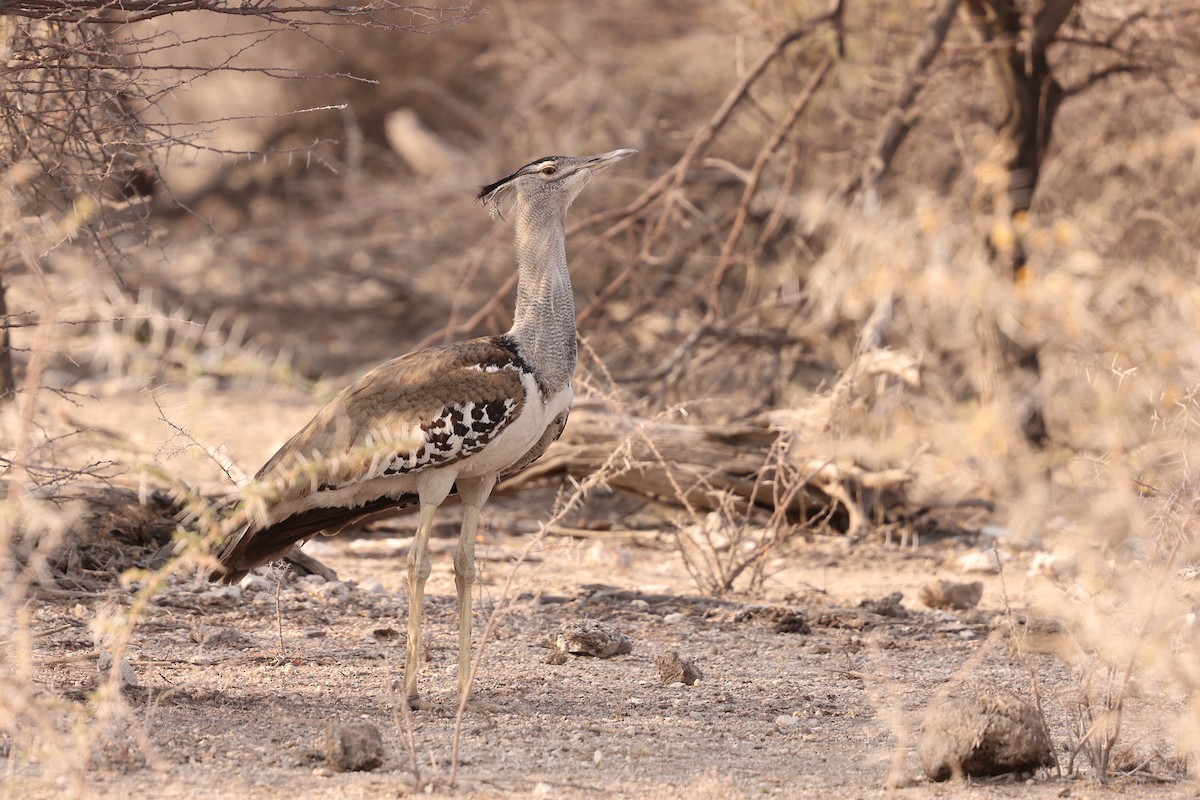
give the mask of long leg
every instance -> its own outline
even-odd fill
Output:
[[[455,579],[458,597],[459,631],[458,692],[460,702],[467,697],[471,665],[472,635],[472,588],[475,577],[474,547],[481,507],[486,501],[495,483],[492,477],[469,481],[459,481],[459,490],[463,505],[463,520],[454,561]]]
[[[409,599],[406,656],[403,684],[405,699],[411,708],[418,707],[419,698],[417,683],[421,650],[421,636],[424,586],[432,568],[428,554],[428,543],[438,503],[427,503],[423,501],[420,508],[419,524],[408,555],[408,577]]]

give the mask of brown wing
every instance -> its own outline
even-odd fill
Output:
[[[342,391],[266,463],[243,494],[250,524],[221,545],[216,553],[224,568],[213,575],[231,583],[258,565],[282,556],[298,541],[323,531],[336,531],[378,511],[414,503],[416,496],[359,497],[352,507],[320,505],[320,495],[381,478],[411,474],[452,464],[480,450],[518,416],[526,399],[520,376],[526,367],[507,340],[499,336],[433,348],[406,355],[379,366]]]
[[[343,488],[357,482],[451,464],[478,451],[519,415],[525,401],[520,375],[525,366],[513,352],[494,337],[427,349],[395,359],[369,372],[338,395],[272,457],[256,475],[256,481],[281,481],[279,503],[331,488]]]

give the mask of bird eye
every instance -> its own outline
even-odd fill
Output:
[[[556,174],[557,168],[553,165],[548,165],[543,167],[540,171],[542,175],[550,176]]]

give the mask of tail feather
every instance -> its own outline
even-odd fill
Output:
[[[335,533],[356,522],[382,511],[406,507],[418,501],[415,495],[407,495],[397,499],[383,497],[354,508],[317,508],[298,513],[265,528],[254,530],[245,528],[234,534],[221,545],[216,554],[222,566],[210,574],[210,580],[219,580],[227,584],[236,583],[258,566],[286,556],[295,543],[327,530]]]

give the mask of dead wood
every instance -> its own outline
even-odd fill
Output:
[[[579,480],[602,470],[607,472],[605,483],[612,488],[626,490],[695,511],[735,511],[744,514],[754,508],[783,513],[795,522],[826,518],[839,530],[855,531],[908,505],[904,488],[912,476],[904,469],[873,470],[843,458],[814,456],[792,442],[794,429],[775,426],[766,421],[720,425],[697,425],[633,417],[612,410],[596,399],[577,400],[565,436],[548,450],[544,457],[519,475],[506,481],[498,490],[514,492],[529,483],[546,477],[566,475]]]

